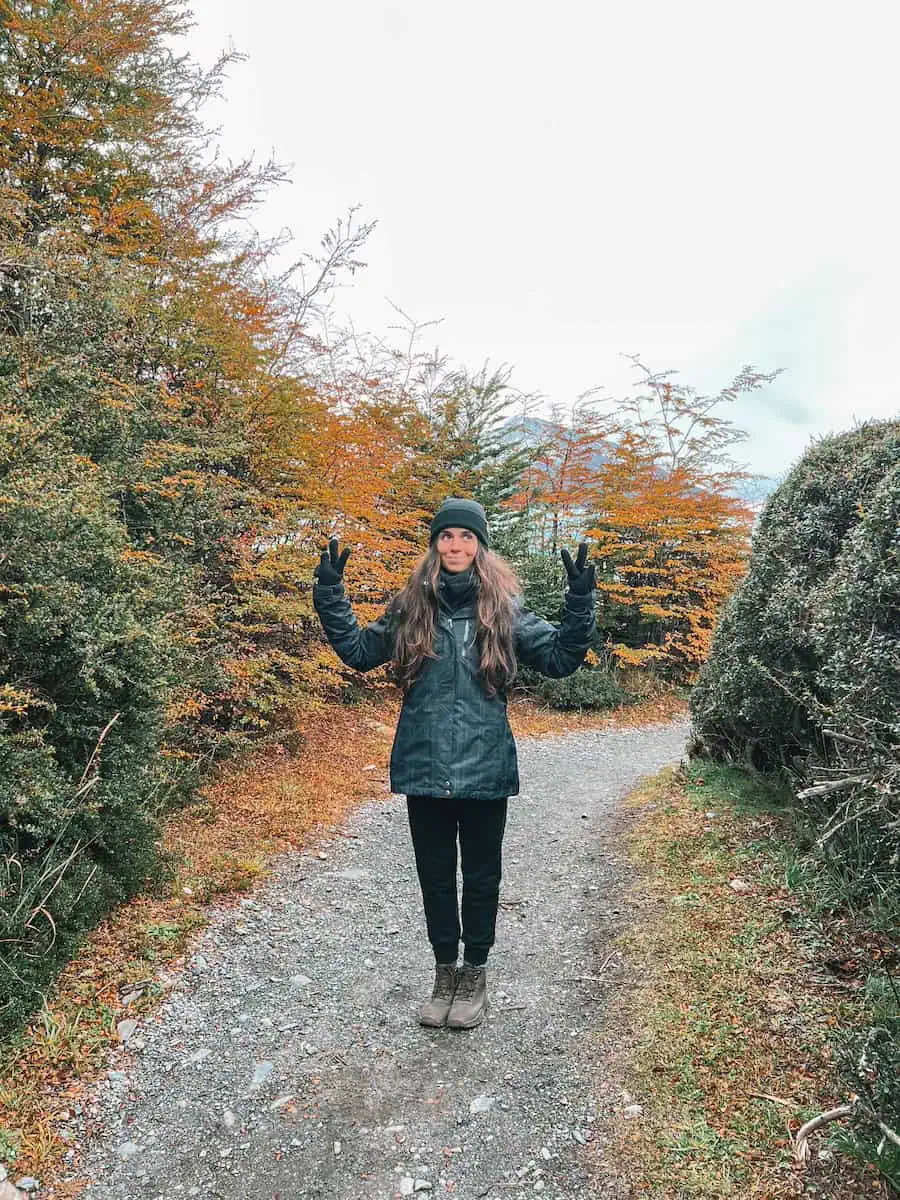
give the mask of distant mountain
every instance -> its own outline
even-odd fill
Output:
[[[506,433],[508,439],[512,445],[517,446],[524,444],[535,446],[554,433],[563,429],[563,425],[535,417],[511,418],[501,424],[500,428]],[[602,451],[593,454],[590,465],[593,469],[597,469],[611,457]]]

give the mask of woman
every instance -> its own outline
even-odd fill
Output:
[[[365,671],[391,661],[404,697],[390,760],[391,790],[405,795],[429,938],[436,958],[433,993],[418,1012],[422,1025],[470,1029],[481,1022],[486,1008],[486,962],[494,937],[501,873],[501,849],[509,796],[519,792],[516,749],[507,717],[506,690],[515,675],[517,660],[555,679],[573,673],[584,659],[594,628],[594,566],[586,567],[587,545],[581,543],[575,563],[565,549],[560,552],[568,575],[565,616],[558,628],[522,607],[518,580],[508,562],[490,550],[485,510],[473,500],[448,498],[431,521],[429,549],[382,617],[361,630],[344,593],[342,575],[349,553],[333,538],[315,570],[314,603],[330,643],[346,665]],[[462,860],[462,924],[457,901],[457,840]],[[464,965],[457,967],[460,935],[464,945]]]

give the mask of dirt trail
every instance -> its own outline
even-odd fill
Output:
[[[593,1118],[599,1106],[627,1104],[620,1089],[584,1051],[604,1010],[614,1019],[616,959],[602,949],[627,920],[621,897],[629,871],[618,840],[620,800],[642,777],[681,757],[688,727],[681,722],[638,729],[606,730],[519,741],[523,794],[511,800],[497,941],[489,967],[490,1014],[472,1033],[422,1029],[415,1021],[415,1008],[431,986],[431,968],[402,797],[369,804],[355,813],[341,833],[312,850],[287,858],[253,898],[218,912],[193,949],[191,965],[156,1018],[138,1028],[97,1099],[100,1130],[78,1175],[93,1178],[84,1200],[274,1200],[391,1198],[397,1195],[453,1195],[461,1200],[542,1195],[568,1200],[624,1194],[614,1178],[606,1176]]]

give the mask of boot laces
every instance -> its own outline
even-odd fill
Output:
[[[474,995],[483,970],[483,968],[464,966],[460,972],[456,992],[457,996],[467,1000],[471,999]]]
[[[456,980],[456,972],[455,968],[444,968],[438,967],[436,971],[435,981],[433,993],[433,998],[438,999],[449,999],[453,997]]]

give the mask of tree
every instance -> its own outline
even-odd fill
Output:
[[[617,428],[615,418],[597,412],[589,396],[576,400],[567,416],[560,405],[554,406],[548,419],[522,426],[523,438],[532,445],[532,457],[521,477],[519,489],[511,503],[528,515],[531,530],[532,548],[555,559],[562,540],[578,528],[587,513],[601,465],[608,455],[611,441]]]
[[[587,529],[599,567],[598,590],[608,598],[607,627],[610,631],[610,646],[621,662],[633,665],[654,665],[666,675],[692,683],[709,650],[714,624],[721,606],[744,570],[752,513],[728,492],[705,488],[688,468],[660,465],[660,452],[645,444],[635,431],[627,431],[618,441],[609,460],[601,468],[594,490],[595,513]]]
[[[621,661],[635,665],[651,665],[676,679],[692,683],[708,652],[719,609],[745,568],[753,512],[735,496],[735,487],[750,476],[731,458],[731,452],[747,435],[715,410],[744,391],[756,389],[775,378],[746,365],[730,385],[714,396],[699,396],[693,388],[671,383],[672,370],[654,375],[636,356],[630,356],[649,390],[623,400],[599,399],[617,426],[590,490],[593,514],[588,532],[597,545],[600,568],[599,589],[609,597],[610,645]]]
[[[775,380],[783,368],[767,374],[758,371],[751,365],[743,366],[732,383],[713,396],[700,395],[690,386],[672,383],[667,377],[678,373],[673,370],[655,373],[642,363],[639,355],[626,355],[643,376],[643,382],[650,390],[614,403],[622,427],[636,433],[645,445],[654,447],[658,455],[659,467],[666,472],[685,471],[697,479],[714,480],[721,489],[750,476],[734,462],[731,449],[745,440],[748,434],[715,411],[722,406],[732,403],[741,393],[753,391]]]
[[[112,500],[133,549],[177,567],[190,584],[182,626],[172,634],[192,647],[191,666],[170,706],[174,748],[209,753],[229,728],[265,728],[286,696],[302,645],[292,638],[296,566],[272,551],[296,525],[275,484],[283,446],[320,438],[329,416],[299,372],[306,336],[303,326],[336,270],[353,269],[366,228],[342,226],[326,236],[323,256],[303,256],[286,272],[271,269],[280,240],[263,243],[240,222],[283,173],[276,164],[222,163],[208,154],[209,135],[199,116],[204,100],[215,93],[233,56],[224,56],[205,74],[170,49],[189,17],[181,0],[88,0],[84,3],[4,4],[0,43],[0,196],[0,334],[8,363],[15,363],[14,403],[98,469],[101,490]]]

